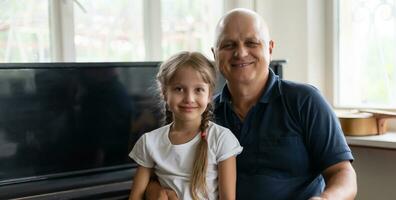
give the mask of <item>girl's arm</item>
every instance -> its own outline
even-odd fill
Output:
[[[149,182],[152,171],[152,169],[151,168],[147,168],[139,165],[139,167],[138,167],[134,178],[133,181],[130,195],[129,200],[143,200],[144,198],[144,193]]]
[[[235,156],[233,156],[219,163],[218,172],[219,196],[219,200],[235,200],[236,192],[236,160]]]

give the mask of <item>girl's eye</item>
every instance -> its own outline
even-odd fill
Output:
[[[206,90],[203,88],[197,88],[196,91],[199,92],[204,92]]]
[[[184,90],[180,87],[176,87],[175,86],[174,91],[181,92]]]

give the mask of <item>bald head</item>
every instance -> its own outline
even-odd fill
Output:
[[[218,23],[216,27],[215,34],[215,40],[214,48],[218,47],[219,43],[222,39],[223,36],[224,38],[224,33],[229,27],[230,24],[241,24],[242,28],[244,23],[253,23],[255,27],[258,34],[262,40],[264,44],[268,45],[270,38],[268,29],[267,25],[262,17],[257,14],[256,12],[246,9],[241,8],[237,8],[230,11],[223,16]]]
[[[234,89],[238,92],[242,88],[253,88],[257,91],[261,91],[262,88],[267,80],[269,72],[268,67],[271,60],[272,50],[274,46],[274,42],[270,39],[267,26],[263,19],[256,13],[250,10],[244,9],[233,9],[222,17],[217,26],[215,40],[215,45],[212,50],[216,63],[216,65],[227,81],[230,91]]]

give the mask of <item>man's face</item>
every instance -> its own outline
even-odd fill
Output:
[[[216,64],[218,65],[221,72],[226,79],[231,84],[250,84],[259,81],[266,80],[268,73],[268,67],[270,60],[270,56],[272,49],[272,41],[265,43],[260,32],[257,21],[251,16],[238,15],[240,16],[231,16],[220,33],[217,47],[212,50],[215,56]]]

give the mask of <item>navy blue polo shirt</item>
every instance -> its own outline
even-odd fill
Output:
[[[264,91],[259,100],[250,110],[242,122],[232,108],[232,100],[226,85],[220,94],[215,97],[215,118],[217,123],[230,129],[235,135],[244,149],[241,154],[237,156],[237,199],[288,199],[305,200],[322,192],[325,185],[321,172],[328,167],[339,162],[347,160],[353,161],[353,157],[340,127],[339,122],[331,108],[317,90],[311,86],[282,80],[270,70],[268,80]]]

